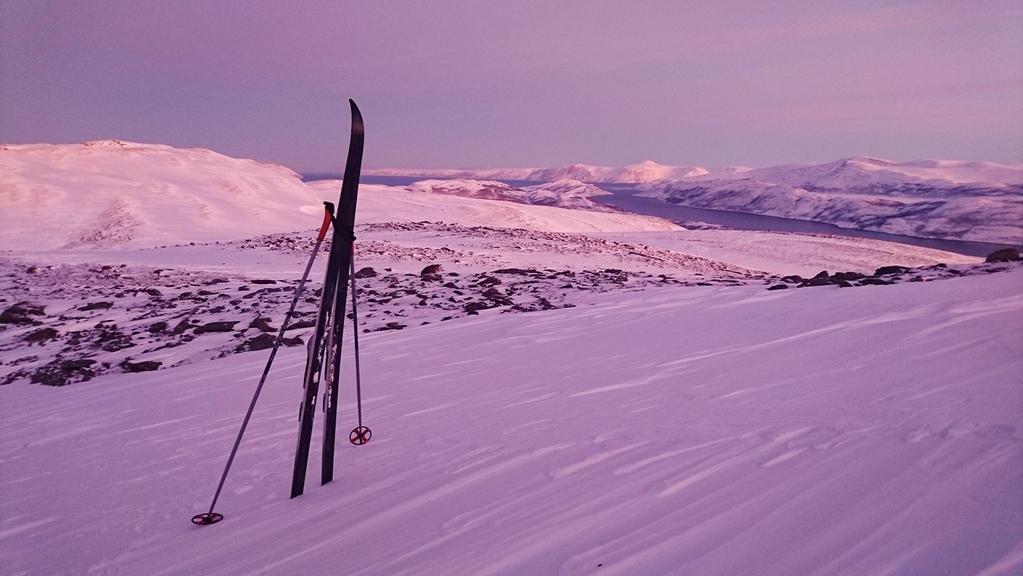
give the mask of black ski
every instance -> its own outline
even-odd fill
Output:
[[[344,299],[340,308],[335,309],[339,275],[344,270],[345,280],[341,285],[343,293],[347,294],[347,271],[350,265],[356,193],[363,149],[364,130],[361,115],[354,101],[350,100],[352,119],[350,142],[345,178],[342,186],[339,211],[335,224],[314,334],[310,341],[303,386],[304,392],[300,415],[300,429],[296,451],[291,492],[292,498],[303,494],[314,419],[325,352],[324,341],[327,334],[334,335],[338,324],[344,321]],[[332,395],[336,401],[336,379],[339,354],[332,350]],[[355,178],[350,181],[349,175],[353,165]],[[332,344],[339,344],[339,338],[334,338]],[[336,310],[340,318],[332,317]]]
[[[348,154],[334,230],[332,250],[338,250],[338,260],[333,323],[331,377],[327,382],[329,389],[326,393],[321,476],[321,485],[333,480],[335,443],[341,357],[340,353],[351,268],[353,260],[354,226],[364,140],[364,127],[361,114],[354,101],[350,100],[352,115],[352,137]]]

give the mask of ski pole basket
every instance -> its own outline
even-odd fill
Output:
[[[214,512],[207,512],[205,513],[197,514],[191,518],[192,523],[196,525],[207,525],[214,524],[221,521],[224,517],[222,514]]]
[[[368,443],[372,437],[372,433],[371,429],[365,426],[358,426],[351,431],[349,438],[350,442],[354,445],[362,445]]]

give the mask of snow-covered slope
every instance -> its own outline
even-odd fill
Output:
[[[409,574],[816,575],[851,574],[1011,576],[1023,569],[1023,443],[1019,435],[1023,362],[1021,272],[1017,271],[959,279],[851,289],[821,288],[767,292],[760,286],[659,289],[610,295],[576,308],[528,314],[466,318],[404,331],[369,334],[362,339],[365,416],[375,436],[367,446],[340,445],[335,482],[287,499],[304,357],[301,347],[282,351],[260,401],[218,509],[227,519],[216,526],[196,528],[187,519],[206,508],[266,355],[256,352],[154,373],[113,375],[62,390],[18,384],[0,387],[3,416],[0,438],[0,561],[10,574]],[[353,425],[350,342],[346,343],[342,430]]]
[[[1023,166],[981,162],[925,161],[898,163],[872,158],[857,157],[823,164],[783,166],[709,175],[649,185],[646,195],[689,206],[746,212],[826,222],[846,227],[925,237],[950,238],[998,243],[1023,244]]]
[[[142,144],[109,140],[70,145],[0,145],[0,249],[39,249],[69,247],[142,246],[245,238],[260,233],[309,228],[310,216],[322,210],[296,173],[281,166],[231,158],[205,149],[177,149],[166,145]]]
[[[591,197],[609,195],[610,193],[596,186],[575,180],[566,179],[529,186],[517,187],[497,181],[454,179],[450,180],[422,180],[414,183],[407,188],[416,192],[428,192],[483,199],[500,200],[518,203],[607,212],[618,211],[614,208],[592,201]]]

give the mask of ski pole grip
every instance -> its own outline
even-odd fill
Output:
[[[333,211],[334,207],[332,203],[328,202],[324,202],[324,218],[318,233],[318,241],[324,240],[333,218]]]

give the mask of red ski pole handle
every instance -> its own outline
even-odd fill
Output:
[[[333,220],[333,215],[334,207],[332,203],[328,202],[324,202],[324,208],[325,208],[323,221],[319,230],[317,240],[319,241],[323,241],[330,226]]]

